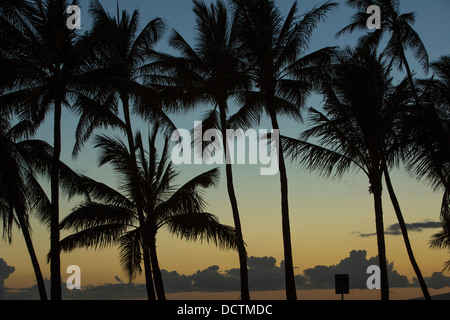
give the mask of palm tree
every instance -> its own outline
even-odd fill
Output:
[[[163,285],[156,252],[156,237],[158,230],[164,227],[173,234],[190,241],[203,240],[213,243],[223,249],[237,249],[236,231],[230,227],[220,224],[215,216],[204,211],[206,205],[201,188],[206,188],[216,185],[220,171],[214,169],[196,176],[180,187],[175,187],[174,182],[178,174],[173,168],[169,158],[169,139],[165,139],[163,150],[159,158],[156,151],[156,140],[157,126],[149,135],[149,151],[145,152],[140,134],[136,134],[137,155],[139,167],[139,191],[143,200],[144,225],[140,220],[134,195],[135,178],[132,158],[126,146],[121,140],[103,136],[95,136],[96,148],[101,148],[100,165],[110,163],[120,178],[120,191],[84,176],[84,183],[88,196],[86,200],[72,211],[61,223],[61,228],[76,232],[61,241],[62,250],[69,251],[81,247],[101,248],[115,244],[119,245],[121,265],[132,282],[141,271],[141,263],[144,250],[149,250],[154,277],[159,299],[164,299],[164,287],[158,288]],[[144,248],[144,243],[150,244]]]
[[[3,221],[3,235],[7,234],[7,239],[10,244],[12,240],[12,225],[17,223],[22,232],[30,256],[36,279],[39,293],[41,300],[47,300],[47,295],[42,274],[33,244],[31,236],[31,227],[29,221],[29,213],[33,210],[42,209],[46,202],[46,196],[36,179],[33,169],[28,160],[31,150],[35,153],[42,152],[42,150],[34,150],[35,143],[31,141],[24,139],[34,132],[33,126],[27,121],[20,122],[11,127],[11,122],[7,116],[2,115],[0,119],[0,152],[1,156],[0,177],[0,216]]]
[[[416,89],[414,84],[413,75],[405,54],[406,50],[411,50],[415,57],[427,73],[429,69],[429,59],[427,51],[417,32],[412,28],[415,21],[415,13],[413,12],[400,14],[400,0],[347,0],[346,4],[360,11],[353,16],[352,22],[347,26],[337,33],[337,36],[357,30],[366,30],[368,15],[366,11],[369,6],[376,5],[380,7],[382,17],[381,28],[362,36],[359,41],[359,46],[370,45],[378,46],[384,34],[389,34],[389,39],[384,51],[387,56],[391,58],[390,65],[396,66],[401,70],[405,68],[411,88]],[[412,90],[417,104],[419,100],[416,90]]]
[[[396,0],[381,0],[377,1],[355,0],[347,0],[348,5],[360,11],[354,14],[352,23],[337,33],[337,36],[357,30],[366,30],[366,24],[368,16],[365,10],[371,5],[376,5],[380,7],[382,16],[381,28],[362,36],[359,40],[359,47],[368,46],[378,47],[384,34],[390,34],[388,43],[383,52],[390,59],[389,70],[393,65],[397,66],[400,70],[405,69],[411,90],[411,94],[415,99],[417,109],[420,99],[416,85],[414,82],[413,75],[405,54],[406,50],[411,50],[425,71],[428,72],[429,68],[429,60],[427,51],[417,32],[412,28],[415,21],[415,12],[400,14],[400,1]],[[421,272],[414,257],[408,236],[406,226],[397,197],[393,189],[387,168],[384,174],[388,191],[401,229],[408,255],[417,276],[426,300],[431,299]]]
[[[322,91],[325,97],[325,114],[315,109],[311,109],[311,119],[313,126],[302,134],[302,140],[283,138],[283,143],[286,148],[286,152],[308,168],[326,176],[340,177],[352,167],[362,171],[367,175],[370,185],[369,191],[373,194],[374,202],[378,251],[381,275],[381,299],[389,299],[389,291],[387,275],[382,204],[382,177],[389,167],[399,162],[399,155],[397,143],[395,139],[395,124],[400,114],[408,107],[410,102],[408,87],[404,81],[397,86],[393,86],[389,74],[389,69],[373,52],[363,51],[355,52],[348,49],[338,57],[338,62],[329,72],[331,76],[324,76]],[[318,144],[313,144],[305,141],[312,137],[317,138]]]
[[[62,107],[75,108],[72,102],[74,98],[84,96],[96,86],[95,82],[90,81],[86,73],[92,69],[92,49],[95,45],[88,36],[81,36],[74,30],[70,30],[66,25],[67,16],[65,11],[69,5],[77,4],[77,1],[58,0],[48,0],[44,1],[20,1],[32,9],[21,12],[12,19],[1,19],[2,64],[13,66],[7,69],[13,71],[9,76],[9,82],[2,88],[3,93],[0,99],[2,107],[18,115],[20,119],[32,120],[35,125],[39,125],[48,113],[53,109],[53,156],[51,172],[51,194],[52,214],[50,231],[51,245],[51,299],[61,300],[60,250],[59,245],[59,204],[61,136]]]
[[[171,103],[175,109],[176,100],[186,109],[201,103],[209,102],[216,107],[209,113],[204,121],[203,131],[214,127],[221,130],[223,137],[227,137],[227,127],[228,100],[243,88],[247,88],[249,82],[241,61],[235,22],[225,4],[220,0],[211,4],[209,8],[204,2],[194,0],[194,12],[196,16],[196,26],[198,34],[196,46],[192,48],[182,37],[179,33],[175,31],[169,41],[172,47],[182,54],[179,58],[160,53],[158,61],[154,66],[158,66],[173,78],[173,87],[164,91],[175,91],[172,96],[177,98]],[[238,239],[238,248],[241,288],[241,300],[250,300],[248,282],[247,255],[242,230],[237,200],[233,182],[232,164],[227,157],[226,166],[227,189],[232,211],[234,225]],[[224,138],[221,143],[226,155],[229,155],[228,139]]]
[[[301,57],[307,48],[313,31],[320,21],[324,19],[327,13],[338,4],[328,2],[308,12],[300,20],[297,14],[297,2],[294,2],[287,16],[283,19],[273,0],[234,0],[236,19],[242,44],[240,48],[246,58],[254,85],[258,90],[244,92],[239,99],[243,106],[239,112],[231,120],[241,126],[258,121],[262,113],[266,113],[270,118],[273,130],[279,130],[278,116],[287,115],[297,120],[301,119],[300,109],[313,85],[311,77],[314,73],[314,65],[328,60],[332,48],[326,48]],[[283,156],[283,148],[280,144],[277,150],[280,176],[282,226],[284,250],[286,291],[287,299],[293,300],[297,298],[294,274],[290,228],[288,198],[288,183],[285,162]]]
[[[74,149],[74,155],[76,156],[84,142],[88,139],[95,128],[99,126],[116,126],[124,132],[127,138],[129,151],[135,176],[133,190],[137,213],[142,227],[145,225],[143,207],[144,203],[139,190],[138,167],[136,157],[136,147],[133,140],[133,132],[131,118],[131,105],[135,112],[151,121],[158,121],[166,126],[167,131],[174,128],[170,120],[160,108],[160,104],[154,89],[141,83],[142,72],[146,67],[154,46],[159,39],[164,28],[162,19],[156,18],[148,22],[139,32],[139,10],[134,10],[132,14],[124,10],[120,12],[117,4],[117,17],[110,16],[98,1],[91,1],[90,11],[93,17],[93,24],[92,37],[98,41],[98,49],[97,53],[104,61],[102,66],[98,68],[93,76],[97,82],[96,94],[87,99],[83,114],[77,130],[78,141]],[[154,299],[149,251],[145,240],[143,244],[144,265],[149,299]],[[123,121],[118,117],[118,100],[122,107]],[[101,105],[101,109],[85,108],[92,104]],[[84,98],[80,103],[85,103]]]
[[[416,112],[409,114],[405,121],[404,135],[411,147],[408,151],[407,166],[419,180],[426,180],[436,190],[444,190],[440,214],[443,227],[442,231],[434,236],[430,244],[432,248],[444,248],[448,246],[450,223],[450,122],[449,114],[450,106],[450,93],[449,89],[450,79],[450,56],[444,56],[431,64],[434,74],[432,79],[421,80],[417,81],[421,90],[422,103]],[[444,270],[448,270],[450,265],[448,261]]]

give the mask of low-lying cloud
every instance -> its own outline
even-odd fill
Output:
[[[6,262],[6,261],[1,258],[0,259],[0,299],[2,299],[4,294],[5,289],[4,286],[4,282],[15,270],[16,269],[12,266],[9,266]]]
[[[433,229],[442,228],[442,224],[441,222],[429,221],[425,221],[423,222],[419,222],[407,224],[406,225],[408,232],[421,232],[426,229]],[[385,235],[395,235],[393,236],[401,235],[401,229],[399,223],[388,226],[385,231]],[[376,233],[358,233],[361,237],[365,237],[376,236]]]
[[[378,265],[378,257],[367,258],[367,252],[364,250],[354,250],[350,252],[349,257],[342,259],[337,265],[327,266],[315,266],[317,267],[307,269],[303,272],[304,286],[309,289],[330,289],[334,288],[334,274],[348,274],[350,289],[367,289],[366,283],[369,276],[366,272],[368,267],[371,265]],[[399,274],[394,268],[394,263],[388,263],[388,277],[390,287],[409,287],[414,286],[414,283],[410,283],[407,277]]]
[[[366,272],[369,265],[378,265],[378,257],[367,257],[366,250],[352,250],[348,256],[335,265],[324,266],[320,265],[304,270],[302,274],[296,275],[295,279],[298,289],[334,289],[334,274],[349,274],[350,289],[366,289],[366,281],[369,276]],[[240,290],[239,269],[221,270],[219,266],[214,265],[189,275],[183,275],[175,271],[161,270],[166,293],[189,292],[228,292]],[[146,297],[146,290],[144,284],[125,283],[116,275],[115,282],[97,286],[90,285],[82,286],[82,290],[68,290],[63,284],[63,297],[67,299],[100,300],[105,299],[109,300],[120,299],[137,299]],[[249,285],[251,291],[284,290],[284,260],[279,265],[274,257],[248,257]],[[398,273],[393,262],[388,262],[388,275],[390,287],[419,287],[416,277],[410,281],[407,277]],[[4,299],[39,299],[37,288],[34,286],[30,288],[5,292]],[[436,271],[430,277],[426,277],[425,280],[429,288],[438,289],[450,286],[450,277]],[[46,286],[50,291],[50,282],[46,278]]]

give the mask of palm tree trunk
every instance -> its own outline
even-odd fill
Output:
[[[233,180],[232,165],[229,158],[230,153],[229,148],[226,131],[227,131],[226,107],[226,103],[222,102],[219,107],[220,113],[221,128],[223,140],[223,146],[226,157],[226,169],[227,189],[232,211],[238,246],[238,250],[240,273],[241,299],[245,301],[251,300],[250,299],[247,260],[247,254],[243,237],[237,200],[235,193]]]
[[[141,197],[138,184],[139,180],[137,173],[138,169],[135,150],[133,134],[131,124],[128,95],[124,94],[120,94],[122,102],[125,121],[127,138],[129,147],[130,156],[132,163],[134,176],[133,181],[133,197],[136,203],[136,207],[138,215],[140,227],[142,231],[141,237],[142,237],[143,254],[145,279],[146,283],[147,295],[149,300],[156,300],[156,297],[154,289],[150,258],[149,253],[149,249],[146,231],[147,230],[142,207]]]
[[[381,172],[375,179],[371,179],[371,183],[374,200],[377,241],[377,242],[380,272],[381,291],[381,300],[389,300],[389,288],[387,270],[387,263],[385,242],[384,233],[383,213],[382,208],[382,195]]]
[[[426,300],[432,300],[429,293],[425,282],[419,267],[415,259],[410,242],[405,222],[401,211],[400,206],[394,191],[387,168],[384,169],[384,174],[387,188],[394,208],[400,227],[405,244],[406,248],[410,261],[418,279],[420,285],[423,293]]]
[[[281,195],[282,228],[284,249],[285,269],[285,276],[286,294],[287,300],[297,300],[297,296],[296,289],[294,272],[292,250],[289,215],[288,196],[288,184],[286,167],[284,159],[282,143],[278,143],[278,155],[280,179]],[[279,127],[276,115],[273,111],[270,114],[273,130],[279,130]]]
[[[142,238],[143,244],[143,251],[144,269],[144,273],[146,286],[147,296],[148,300],[152,300],[152,301],[156,300],[155,288],[154,287],[152,274],[152,270],[149,253],[149,249],[148,244],[143,235],[141,235],[143,239]]]
[[[51,300],[62,300],[61,281],[60,241],[59,218],[59,166],[61,150],[61,124],[62,102],[60,99],[55,102],[54,127],[54,140],[51,177],[51,224],[50,222],[51,254],[50,268],[51,278]]]
[[[31,260],[35,275],[38,289],[41,300],[48,300],[47,296],[43,276],[39,264],[34,248],[30,234],[26,223],[22,214],[19,213],[17,214],[19,222],[25,241]]]
[[[156,300],[155,290],[154,288],[152,275],[152,271],[149,254],[148,246],[147,242],[143,236],[143,254],[144,266],[144,270],[146,285],[147,294],[148,300]]]
[[[161,272],[157,256],[156,244],[156,240],[154,236],[149,244],[150,257],[151,261],[156,292],[159,301],[160,300],[166,300],[164,286]]]

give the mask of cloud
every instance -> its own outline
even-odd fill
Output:
[[[271,290],[278,290],[284,288],[284,270],[283,266],[284,262],[283,260],[280,266],[276,266],[276,259],[272,257],[248,257],[249,277],[249,286],[250,290],[258,291]]]
[[[167,293],[184,292],[188,292],[193,290],[193,281],[190,277],[185,275],[181,275],[175,271],[170,272],[166,270],[161,270],[165,290]]]
[[[366,282],[369,276],[366,272],[369,265],[378,265],[378,257],[368,257],[366,250],[354,250],[336,264],[327,266],[320,265],[304,270],[302,274],[295,275],[295,279],[298,289],[334,289],[334,274],[349,274],[350,289],[366,289]],[[240,272],[238,268],[227,270],[221,270],[219,266],[213,265],[189,275],[183,275],[175,271],[162,270],[165,292],[170,293],[199,291],[204,292],[228,292],[240,290]],[[63,282],[63,299],[103,300],[126,299],[139,299],[146,298],[146,289],[144,284],[123,283],[119,276],[114,276],[115,283],[108,283],[96,286],[90,285],[82,286],[82,290],[68,290]],[[251,291],[284,290],[284,260],[279,265],[274,257],[248,257],[249,286]],[[409,281],[407,277],[398,273],[393,262],[388,262],[388,275],[390,287],[415,287],[419,286],[417,279]],[[4,299],[39,299],[38,288],[34,285],[30,288],[6,291],[4,295]],[[436,271],[429,277],[424,277],[429,288],[438,289],[450,286],[450,277]],[[50,293],[50,281],[45,279],[46,288]]]
[[[354,250],[350,252],[349,256],[341,260],[337,265],[325,266],[318,266],[304,270],[303,275],[305,282],[304,286],[309,289],[332,289],[335,287],[334,278],[335,274],[349,274],[349,284],[351,289],[367,289],[366,281],[369,276],[366,272],[368,267],[371,265],[378,265],[378,257],[367,258],[367,252],[364,250]],[[394,268],[394,263],[388,263],[388,277],[390,287],[409,287],[414,285],[410,283],[407,277],[399,274]]]
[[[418,222],[409,224],[407,223],[406,225],[408,232],[420,232],[424,230],[425,229],[434,229],[443,227],[441,222],[427,221],[423,221],[425,222]],[[401,232],[400,226],[398,223],[389,226],[386,228],[385,233],[387,235],[394,235],[394,236],[403,234]],[[356,233],[360,235],[358,236],[365,237],[376,236],[376,233]]]
[[[13,266],[9,266],[6,262],[6,261],[1,258],[0,259],[0,284],[2,283],[1,280],[6,280],[9,276],[11,274],[15,271],[15,268]]]
[[[445,275],[440,272],[434,272],[431,277],[425,277],[425,281],[427,284],[429,288],[438,289],[440,289],[446,287],[450,287],[450,277],[445,276]]]
[[[247,261],[248,267],[249,287],[251,291],[280,290],[284,288],[284,269],[281,262],[280,266],[275,265],[277,262],[275,258],[271,257],[256,257],[250,256]],[[240,291],[240,271],[237,267],[229,270],[221,271],[219,266],[211,266],[186,277],[192,281],[192,291]]]
[[[82,285],[82,290],[71,290],[67,289],[66,284],[62,281],[62,293],[63,299],[72,300],[108,300],[131,299],[139,299],[146,298],[146,289],[145,284],[112,283],[108,283],[101,285]],[[16,289],[5,292],[4,299],[13,300],[39,300],[39,294],[37,285],[27,288]],[[44,281],[47,293],[49,296],[51,285],[49,279],[44,279]]]
[[[9,266],[6,262],[6,261],[1,258],[0,259],[0,299],[2,299],[5,290],[4,285],[4,280],[6,280],[9,276],[11,274],[15,271],[15,268],[13,266]]]
[[[190,276],[192,283],[194,291],[234,291],[239,290],[239,279],[234,270],[226,271],[222,273],[220,271],[220,267],[216,265],[208,267],[207,269],[199,271]]]
[[[251,256],[253,257],[249,257],[247,263],[249,268],[260,269],[271,269],[276,268],[276,259],[272,257],[255,257]]]

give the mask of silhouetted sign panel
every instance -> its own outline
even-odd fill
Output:
[[[349,275],[347,274],[336,274],[335,277],[335,286],[336,294],[349,294]]]

